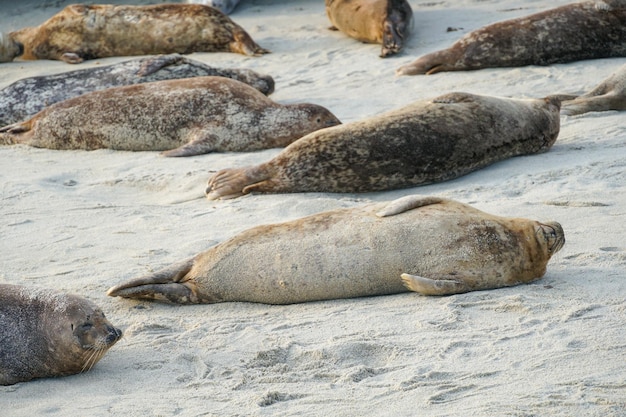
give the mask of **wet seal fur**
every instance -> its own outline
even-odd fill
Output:
[[[562,248],[565,241],[562,227],[556,222],[542,223],[526,219],[494,216],[455,201],[441,198],[412,195],[386,203],[376,203],[357,208],[329,211],[283,223],[261,226],[246,230],[194,257],[147,276],[132,280],[109,289],[108,295],[185,304],[241,301],[274,304],[283,304],[399,293],[409,290],[426,295],[444,295],[504,287],[535,281],[544,275],[549,258]]]
[[[273,93],[275,84],[272,76],[259,74],[249,69],[236,69],[216,68],[177,54],[168,54],[136,59],[110,65],[71,71],[59,74],[33,77],[21,79],[0,90],[0,126],[21,122],[34,115],[49,105],[93,91],[103,90],[107,88],[164,80],[187,78],[198,76],[221,76],[231,78],[248,84],[267,95]]]
[[[327,16],[333,25],[330,29],[339,30],[348,36],[363,42],[383,44],[380,57],[386,57],[398,53],[402,48],[409,35],[413,22],[413,15],[411,7],[406,0],[325,0]]]
[[[219,151],[250,151],[285,146],[309,132],[340,123],[338,119],[324,107],[307,103],[287,105],[276,103],[249,85],[225,77],[194,77],[184,79],[153,82],[107,89],[86,94],[51,105],[26,121],[0,128],[0,144],[22,144],[51,149],[76,149],[91,150],[104,148],[132,151],[165,151],[164,156],[190,156]]]
[[[33,289],[16,285],[0,284],[0,385],[9,385],[38,378],[72,375],[90,370],[122,336],[122,332],[113,326],[105,317],[101,309],[92,302],[82,297],[45,289]]]
[[[571,4],[523,17],[504,21],[483,27],[467,34],[449,48],[425,55],[397,70],[398,75],[432,74],[445,71],[458,71],[497,67],[512,67],[530,65],[548,65],[556,63],[565,63],[580,60],[626,56],[626,0],[605,0],[603,1],[589,1]]]
[[[414,186],[452,179],[510,157],[548,151],[559,134],[559,100],[552,98],[533,100],[521,100],[491,97],[462,93],[450,93],[431,100],[419,101],[405,107],[367,119],[315,132],[300,139],[286,148],[269,161],[256,166],[218,171],[210,180],[206,192],[209,199],[228,199],[252,192],[273,193],[302,192],[339,192],[346,193],[380,191]]]
[[[14,58],[23,54],[23,45],[15,40],[7,34],[0,32],[0,62],[11,62]]]
[[[43,59],[60,60],[70,63],[79,63],[84,60],[114,56],[147,55],[175,53],[210,52],[232,52],[255,56],[270,52],[257,45],[246,31],[217,9],[208,6],[195,4],[168,4],[137,6],[125,5],[88,5],[77,4],[68,6],[39,26],[26,28],[10,33],[12,38],[24,45],[24,59]]]

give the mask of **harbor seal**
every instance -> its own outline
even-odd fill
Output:
[[[506,158],[547,151],[555,141],[559,132],[559,101],[553,98],[534,100],[521,100],[491,97],[462,93],[450,93],[431,100],[419,101],[402,108],[367,119],[315,132],[300,139],[283,150],[269,161],[256,166],[218,171],[210,180],[206,193],[209,200],[232,198],[252,192],[275,193],[298,192],[342,192],[346,193],[380,191],[414,186],[453,179]]]
[[[0,32],[0,62],[10,62],[16,57],[23,54],[23,45],[15,40],[7,34]]]
[[[548,65],[556,63],[565,63],[580,60],[626,56],[626,0],[596,0],[570,4],[520,18],[508,20],[485,26],[467,34],[449,48],[425,55],[410,63],[399,68],[396,74],[403,75],[430,74],[446,71],[457,71],[496,67],[510,67],[530,65]]]
[[[9,385],[38,378],[71,375],[90,370],[122,336],[122,332],[109,322],[100,308],[90,301],[78,296],[45,289],[34,289],[16,285],[0,284],[0,385]]]
[[[543,276],[550,257],[562,248],[565,241],[562,227],[556,222],[541,223],[533,220],[494,216],[458,202],[441,198],[412,195],[386,203],[376,203],[357,208],[329,211],[283,223],[261,226],[249,229],[187,260],[151,274],[108,289],[108,295],[185,304],[239,301],[273,304],[283,304],[399,293],[410,290],[429,295],[443,295],[497,288],[531,282]]]
[[[411,7],[406,0],[325,0],[327,15],[333,26],[331,29],[339,30],[348,36],[362,42],[383,44],[380,57],[386,57],[398,53],[402,48],[408,36],[413,23],[413,15]]]
[[[89,93],[51,105],[26,121],[0,128],[0,144],[26,144],[36,147],[55,149],[78,149],[89,150],[105,148],[132,151],[165,151],[164,156],[190,156],[219,151],[250,151],[284,146],[312,131],[340,123],[334,115],[323,107],[309,103],[284,105],[276,103],[249,85],[225,77],[196,77],[185,79],[162,81],[113,88]]]
[[[620,69],[611,75],[600,84],[589,92],[579,96],[569,96],[562,104],[561,113],[567,115],[577,115],[593,111],[626,110],[626,65],[623,65]]]
[[[89,5],[76,4],[68,6],[39,26],[26,28],[10,33],[11,38],[24,45],[23,59],[43,59],[60,60],[74,64],[90,59],[114,56],[145,55],[200,52],[232,52],[255,56],[270,52],[257,45],[246,31],[217,9],[208,6],[196,4],[165,4],[138,6],[124,5]]]
[[[0,91],[0,126],[21,122],[34,115],[49,105],[93,91],[103,90],[107,88],[155,81],[203,76],[221,76],[231,78],[248,84],[267,95],[273,93],[275,84],[272,76],[259,74],[249,69],[238,69],[216,68],[177,54],[169,54],[136,59],[105,66],[76,70],[58,74],[25,78],[15,82]]]

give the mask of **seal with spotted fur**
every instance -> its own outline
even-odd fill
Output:
[[[624,65],[596,87],[587,93],[579,96],[572,96],[566,97],[563,95],[558,95],[558,97],[565,100],[562,103],[561,113],[567,115],[576,115],[594,111],[626,110],[626,65]]]
[[[76,4],[68,6],[39,26],[26,28],[10,33],[11,38],[24,45],[23,59],[41,59],[62,60],[68,63],[79,63],[83,60],[114,56],[148,55],[174,53],[211,52],[232,52],[256,56],[270,52],[257,45],[246,31],[221,12],[209,6],[194,4],[165,4],[138,6],[130,5],[89,5]]]
[[[465,93],[450,93],[431,100],[419,101],[402,108],[367,119],[314,132],[293,143],[267,162],[255,166],[218,171],[210,180],[206,192],[209,199],[227,199],[252,192],[273,193],[304,192],[342,192],[346,193],[380,191],[414,186],[452,179],[512,156],[533,154],[547,151],[555,141],[559,132],[559,102],[556,98],[521,100],[476,95]]]
[[[104,148],[133,151],[165,151],[164,156],[190,156],[219,151],[250,151],[285,146],[309,132],[340,123],[338,119],[324,107],[308,103],[284,105],[275,102],[248,85],[232,79],[221,77],[195,77],[183,79],[153,82],[107,89],[86,94],[51,105],[26,121],[0,128],[0,144],[26,144],[36,147],[55,149],[77,149],[90,150]]]
[[[325,0],[327,15],[333,26],[331,29],[339,30],[348,36],[363,42],[383,44],[380,57],[386,57],[398,53],[402,48],[409,34],[413,21],[413,15],[411,7],[406,0]]]
[[[0,284],[0,385],[9,385],[38,378],[71,375],[90,370],[122,336],[122,332],[109,322],[100,308],[90,301],[78,296],[45,289],[34,289],[16,285]]]
[[[260,226],[247,230],[187,260],[151,274],[108,289],[108,295],[185,304],[239,301],[273,304],[283,304],[399,293],[409,290],[428,295],[443,295],[497,288],[531,282],[543,276],[550,257],[561,249],[565,241],[562,227],[556,222],[543,223],[521,218],[506,218],[488,214],[461,203],[441,198],[412,195],[386,203],[377,203],[355,208],[333,210],[283,223]]]
[[[272,76],[259,74],[249,69],[233,69],[212,67],[201,62],[190,59],[178,54],[169,54],[136,59],[110,65],[70,71],[64,73],[26,78],[19,80],[0,90],[0,126],[6,125],[23,121],[52,104],[90,92],[113,87],[164,80],[186,78],[198,76],[221,76],[235,79],[250,85],[267,95],[273,93],[275,84]]]
[[[626,0],[594,0],[570,4],[527,16],[491,24],[467,34],[449,48],[424,55],[412,62],[399,68],[396,74],[403,75],[430,74],[446,71],[458,71],[497,67],[512,67],[530,65],[548,65],[556,63],[565,63],[580,60],[626,56]]]

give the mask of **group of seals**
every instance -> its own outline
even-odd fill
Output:
[[[8,385],[43,377],[70,375],[90,370],[122,336],[122,332],[111,324],[100,309],[93,302],[81,297],[45,289],[29,289],[23,286],[0,284],[0,385]]]
[[[313,132],[290,145],[268,162],[245,168],[221,170],[210,179],[206,192],[209,199],[226,199],[252,192],[276,193],[283,192],[360,192],[379,191],[412,186],[455,178],[509,157],[547,151],[555,141],[559,132],[559,100],[555,98],[520,100],[491,97],[462,93],[450,93],[431,100],[419,101],[405,107],[367,119]]]
[[[578,96],[569,96],[559,95],[558,97],[564,100],[562,104],[561,113],[567,115],[577,115],[593,111],[626,110],[626,65],[624,65],[588,93]]]
[[[155,82],[112,88],[85,94],[49,106],[28,120],[0,128],[0,143],[9,144],[22,143],[37,147],[56,149],[78,149],[89,150],[105,148],[135,151],[165,151],[164,156],[191,156],[217,151],[249,151],[284,146],[312,131],[341,123],[338,119],[324,107],[308,103],[287,105],[278,104],[248,85],[229,78],[208,76]]]
[[[326,0],[325,3],[327,15],[333,26],[331,29],[338,30],[353,38],[363,42],[383,44],[380,57],[386,57],[397,53],[402,49],[411,29],[413,22],[413,15],[411,7],[406,0]]]
[[[164,80],[187,78],[199,76],[219,76],[231,78],[248,84],[268,96],[274,91],[274,79],[268,75],[262,75],[247,69],[238,69],[216,68],[177,54],[168,54],[141,58],[105,66],[76,70],[54,75],[40,76],[21,79],[0,90],[0,126],[21,122],[34,115],[49,105],[90,92],[108,88]]]
[[[86,5],[76,4],[68,6],[39,26],[26,28],[10,33],[11,38],[23,45],[23,59],[45,59],[60,60],[70,63],[79,63],[84,60],[104,57],[119,56],[201,52],[232,52],[255,56],[270,52],[257,45],[246,31],[217,9],[208,6],[196,4],[165,4],[140,6],[122,5]]]
[[[443,295],[497,288],[531,282],[543,276],[550,257],[561,249],[565,241],[562,227],[556,222],[543,223],[519,218],[506,218],[488,214],[461,203],[441,198],[412,195],[387,203],[376,203],[357,208],[328,211],[288,222],[256,227],[245,231],[190,259],[143,277],[109,288],[108,295],[185,304],[237,301],[282,304],[398,293],[410,290],[429,295]]]
[[[506,67],[530,65],[544,65],[596,58],[619,57],[626,57],[626,0],[592,0],[563,6],[520,18],[508,20],[485,26],[467,34],[449,48],[425,55],[410,63],[399,68],[396,74],[403,75],[430,74],[445,71],[471,70],[494,67]]]

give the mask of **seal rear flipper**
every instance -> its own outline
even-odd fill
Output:
[[[162,152],[161,155],[168,157],[183,157],[200,155],[210,153],[216,151],[216,143],[218,142],[218,138],[214,135],[206,133],[197,135],[198,137],[179,147],[174,149]]]
[[[232,41],[229,45],[232,52],[238,53],[250,56],[258,56],[270,53],[270,51],[261,47],[257,44],[254,41],[247,32],[240,28],[236,28],[233,32],[234,41]]]
[[[449,58],[450,52],[447,50],[442,50],[421,56],[414,61],[397,69],[396,72],[397,75],[416,75],[421,74],[430,75],[439,72],[454,70],[446,63],[452,60]]]
[[[171,54],[161,55],[147,58],[143,60],[141,66],[137,72],[136,75],[140,77],[144,77],[155,73],[163,68],[183,62],[188,61],[182,55],[175,53]]]
[[[423,295],[449,295],[463,293],[471,291],[471,288],[464,282],[457,277],[451,276],[439,279],[434,279],[403,273],[401,277],[405,287],[411,291],[417,292]]]
[[[262,181],[269,177],[269,175],[264,175],[264,170],[253,167],[246,167],[248,168],[226,169],[219,171],[209,180],[207,189],[205,191],[207,199],[211,200],[235,198],[247,193],[246,189],[259,181]]]
[[[381,210],[375,214],[379,217],[386,217],[396,215],[411,210],[425,206],[434,204],[438,204],[447,200],[439,197],[435,197],[418,195],[410,195],[391,201]]]
[[[607,94],[599,96],[585,98],[580,97],[570,101],[566,101],[562,103],[561,113],[565,115],[577,115],[595,111],[622,110],[626,110],[626,99],[621,99],[616,95]]]

